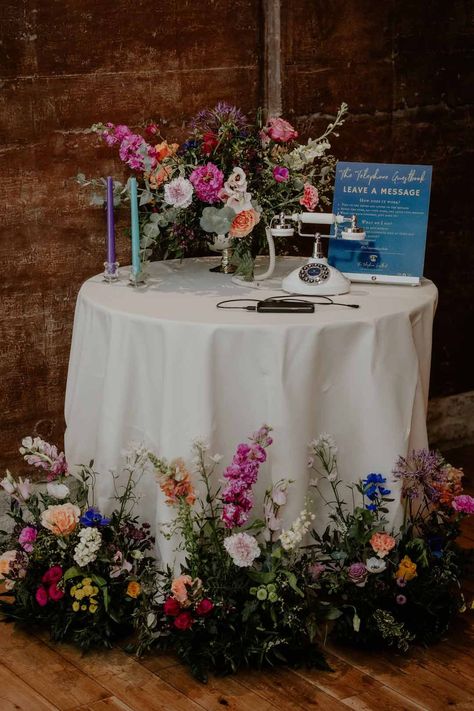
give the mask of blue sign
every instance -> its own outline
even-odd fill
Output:
[[[363,280],[384,281],[383,277],[397,277],[401,281],[417,283],[423,273],[432,170],[432,166],[339,162],[336,167],[336,176],[333,206],[333,213],[346,216],[357,215],[358,223],[366,232],[366,241],[362,242],[339,239],[330,239],[328,262],[356,281]]]

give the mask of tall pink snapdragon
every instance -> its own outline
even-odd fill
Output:
[[[252,487],[257,480],[260,464],[265,462],[267,456],[265,450],[273,441],[269,436],[270,426],[264,425],[250,437],[250,445],[243,443],[239,444],[230,466],[226,468],[223,476],[228,482],[221,494],[221,498],[224,503],[222,518],[227,528],[240,527],[248,521],[249,513],[253,506]]]

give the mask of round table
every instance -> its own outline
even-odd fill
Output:
[[[161,456],[189,458],[195,438],[207,440],[211,453],[223,454],[222,466],[229,464],[236,445],[265,422],[274,428],[274,441],[256,487],[256,499],[261,501],[265,489],[282,478],[294,480],[284,523],[289,526],[303,506],[312,472],[308,467],[308,442],[323,432],[333,434],[339,448],[339,471],[344,481],[353,482],[375,470],[389,477],[397,456],[427,445],[426,422],[433,317],[437,298],[436,287],[425,279],[419,287],[352,284],[351,293],[334,298],[339,302],[360,304],[359,310],[340,306],[317,306],[314,314],[282,314],[216,309],[219,300],[243,297],[260,298],[280,294],[281,278],[304,261],[297,258],[279,258],[274,277],[259,290],[233,285],[230,276],[208,272],[219,258],[201,258],[151,263],[148,288],[138,290],[128,285],[128,269],[121,270],[120,282],[108,285],[97,275],[83,284],[77,300],[65,403],[67,460],[72,464],[95,462],[95,469],[103,474],[97,482],[98,503],[106,511],[114,488],[108,470],[119,470],[122,453],[131,441],[144,443]],[[155,525],[168,521],[172,514],[151,472],[140,480],[140,515]],[[166,563],[172,559],[171,545],[161,541],[160,552]],[[320,526],[327,520],[322,506],[315,512]],[[394,503],[390,519],[396,520],[399,507]],[[390,486],[398,494],[397,484]]]

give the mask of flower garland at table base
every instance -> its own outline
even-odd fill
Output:
[[[54,640],[69,640],[83,648],[100,645],[110,646],[117,637],[134,631],[134,647],[138,654],[153,649],[174,650],[197,678],[205,681],[209,672],[228,674],[242,668],[279,664],[325,667],[323,641],[329,632],[344,642],[372,648],[387,646],[406,652],[412,643],[431,643],[443,636],[455,614],[467,610],[461,590],[463,553],[455,544],[462,518],[474,512],[474,499],[462,493],[462,471],[448,465],[438,453],[421,450],[399,459],[392,474],[401,481],[405,515],[400,531],[387,531],[386,517],[391,493],[384,476],[373,472],[355,486],[344,485],[338,477],[336,445],[326,434],[311,443],[309,465],[315,473],[304,509],[288,529],[282,529],[282,512],[289,495],[291,481],[281,480],[265,493],[262,516],[253,517],[253,488],[272,441],[269,426],[262,427],[237,449],[231,464],[224,470],[225,487],[214,491],[212,483],[220,455],[209,456],[205,444],[196,442],[193,472],[180,459],[169,462],[140,447],[128,453],[124,466],[125,484],[117,494],[117,506],[107,518],[93,505],[94,473],[92,467],[84,467],[72,478],[62,452],[38,438],[26,438],[20,451],[28,463],[47,472],[47,491],[34,490],[28,479],[14,479],[9,472],[0,484],[11,497],[12,532],[2,532],[0,575],[5,591],[1,603],[4,619],[48,627]],[[170,569],[160,571],[150,552],[154,542],[148,524],[140,524],[132,514],[137,480],[151,466],[168,504],[175,508],[176,516],[163,535],[179,534],[185,561],[178,576]],[[329,508],[329,525],[323,533],[316,532],[311,500],[321,496]],[[200,495],[192,477],[194,472],[200,480]],[[350,506],[344,501],[343,492],[350,494]]]

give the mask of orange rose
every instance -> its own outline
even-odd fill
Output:
[[[174,143],[170,145],[165,141],[155,146],[155,152],[156,158],[160,163],[166,158],[170,156],[175,154],[179,146],[178,144]]]
[[[56,535],[61,536],[69,535],[76,529],[79,519],[81,513],[79,507],[70,503],[59,505],[51,505],[41,513],[41,521],[42,525]]]
[[[374,533],[370,539],[370,543],[373,549],[379,557],[383,558],[395,547],[396,543],[395,539],[387,533],[381,532],[383,533]]]
[[[137,598],[140,595],[141,591],[141,584],[136,581],[130,581],[127,587],[127,589],[126,593],[129,597],[133,598]]]
[[[242,238],[248,236],[260,219],[260,214],[253,209],[249,210],[244,210],[237,214],[232,223],[229,234],[232,237]]]

